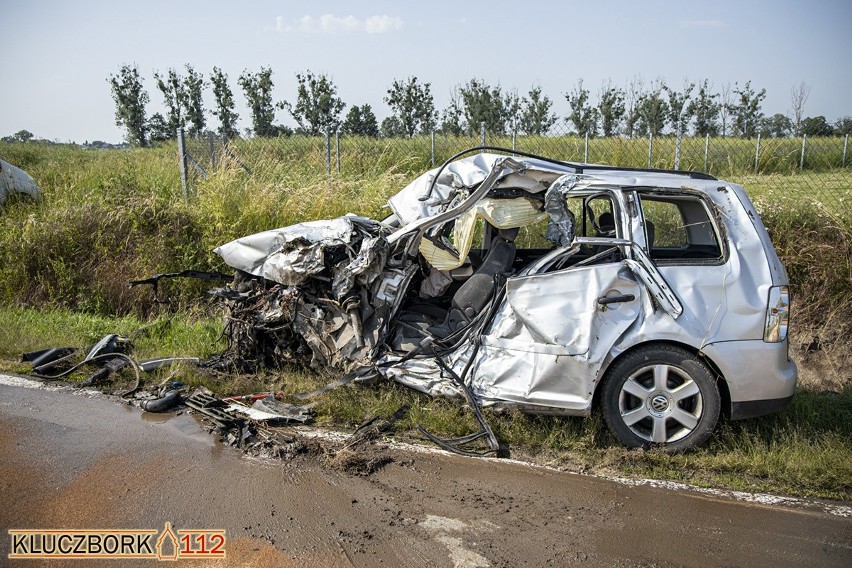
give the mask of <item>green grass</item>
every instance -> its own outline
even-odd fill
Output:
[[[137,358],[174,355],[208,356],[221,350],[221,317],[203,296],[207,282],[171,281],[162,285],[161,295],[171,303],[155,304],[149,288],[128,288],[127,280],[185,268],[227,270],[211,249],[238,236],[310,219],[327,218],[353,212],[380,218],[385,200],[429,165],[422,138],[390,144],[374,140],[343,152],[342,175],[324,175],[324,148],[308,139],[303,160],[294,160],[288,145],[274,141],[240,141],[234,148],[256,173],[248,175],[233,162],[205,181],[196,181],[191,202],[182,201],[174,145],[152,149],[108,152],[31,144],[0,144],[0,155],[31,173],[45,191],[44,203],[8,206],[0,216],[0,365],[4,370],[27,371],[27,367],[15,362],[22,352],[50,346],[90,344],[109,332],[132,336]],[[852,225],[849,204],[852,181],[844,169],[754,176],[748,168],[732,165],[733,182],[745,183],[790,274],[794,290],[792,352],[803,357],[799,348],[818,336],[823,350],[807,356],[828,358],[830,371],[806,381],[789,408],[780,414],[741,423],[724,424],[704,447],[683,455],[630,451],[618,447],[599,418],[575,419],[487,413],[489,422],[514,455],[534,455],[537,460],[574,469],[681,480],[702,485],[762,490],[850,500],[852,473],[852,389],[847,348],[852,331]],[[410,433],[417,423],[440,435],[459,435],[477,428],[470,411],[456,401],[434,400],[392,383],[340,388],[317,398],[318,422],[339,427],[359,422],[368,414],[390,414],[406,402],[412,410],[399,427]],[[332,379],[297,369],[254,376],[220,376],[182,366],[179,378],[190,384],[203,384],[223,395],[274,389],[293,393],[313,390]],[[582,142],[565,137],[560,143],[581,155],[556,156],[582,160]],[[606,141],[595,139],[590,160],[614,161],[596,157]],[[624,155],[638,141],[624,141]],[[439,144],[439,150],[449,155],[455,148]],[[472,139],[455,141],[462,147],[479,141]]]

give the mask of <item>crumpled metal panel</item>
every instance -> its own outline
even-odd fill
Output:
[[[213,249],[229,266],[256,276],[287,285],[296,285],[302,283],[306,278],[323,270],[325,261],[324,252],[327,247],[339,245],[347,245],[351,242],[356,223],[377,225],[375,221],[355,216],[345,216],[336,219],[306,222],[282,228],[270,230],[242,237]]]
[[[386,266],[389,246],[385,238],[388,228],[370,219],[350,215],[330,220],[308,222],[247,236],[218,247],[215,251],[232,267],[268,281],[266,286],[251,285],[251,292],[233,299],[232,310],[241,314],[247,309],[251,312],[233,320],[236,345],[262,351],[256,355],[267,357],[270,344],[280,360],[303,360],[309,355],[311,367],[320,368],[328,366],[345,370],[368,362],[383,339],[386,325],[398,306],[398,301],[416,267],[404,269]],[[311,350],[305,350],[301,341]]]
[[[380,272],[386,263],[388,251],[388,246],[382,235],[375,237],[365,237],[361,242],[359,253],[347,264],[335,267],[333,273],[332,290],[336,298],[341,299],[357,284],[364,286],[369,286],[380,276]]]
[[[573,240],[575,236],[575,217],[567,207],[566,194],[577,186],[577,178],[573,176],[565,176],[549,188],[545,195],[544,207],[552,222],[548,225],[547,238],[561,247],[568,246]]]
[[[459,385],[443,371],[432,357],[421,357],[402,360],[398,355],[386,355],[378,363],[378,369],[383,376],[410,388],[431,396],[440,396],[452,398],[461,398],[465,395]],[[475,347],[473,341],[467,342],[444,358],[448,367],[459,376],[463,375],[463,370],[473,354]]]
[[[485,400],[510,401],[583,411],[588,408],[598,373],[611,347],[642,313],[640,306],[640,284],[623,263],[574,268],[552,273],[508,279],[506,300],[495,318],[491,330],[482,336],[480,352],[471,371],[470,386],[475,394]],[[601,307],[597,302],[599,296],[634,294],[635,300]]]
[[[496,162],[507,156],[487,153],[481,153],[455,161],[446,166],[434,186],[430,195],[429,189],[439,169],[435,168],[421,175],[389,200],[388,205],[403,225],[434,215],[445,209],[446,205],[460,190],[469,189],[480,184],[492,169]],[[524,166],[520,172],[507,170],[503,172],[498,183],[500,187],[508,187],[525,190],[531,193],[539,193],[545,191],[559,176],[573,171],[572,167],[553,164],[539,160],[520,157],[512,157]]]
[[[3,205],[8,196],[14,193],[21,193],[26,194],[39,202],[42,196],[42,192],[32,177],[27,172],[0,159],[0,205]]]

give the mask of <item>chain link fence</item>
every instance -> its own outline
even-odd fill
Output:
[[[388,173],[402,174],[409,179],[443,162],[464,149],[482,145],[497,146],[565,161],[594,163],[633,168],[678,169],[698,171],[745,186],[753,198],[784,199],[787,203],[816,205],[831,210],[845,223],[849,223],[852,192],[852,156],[848,155],[848,137],[753,138],[694,136],[591,137],[568,134],[532,135],[487,133],[484,128],[478,135],[451,136],[437,132],[406,138],[391,138],[344,135],[312,136],[294,135],[286,137],[239,139],[227,141],[213,135],[190,139],[179,135],[179,153],[186,158],[180,162],[184,192],[190,191],[193,180],[207,177],[223,164],[234,165],[249,174],[261,175],[285,183],[294,183],[324,175],[358,179]]]

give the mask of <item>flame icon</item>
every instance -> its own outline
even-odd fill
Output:
[[[178,540],[171,526],[171,523],[167,521],[163,530],[156,544],[157,559],[160,561],[177,561],[179,553]],[[164,550],[168,550],[170,544],[172,552],[164,554]]]

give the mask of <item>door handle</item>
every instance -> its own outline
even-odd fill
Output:
[[[604,306],[615,303],[621,303],[635,300],[635,296],[632,294],[622,294],[624,295],[608,296],[602,296],[597,299],[598,304]]]

